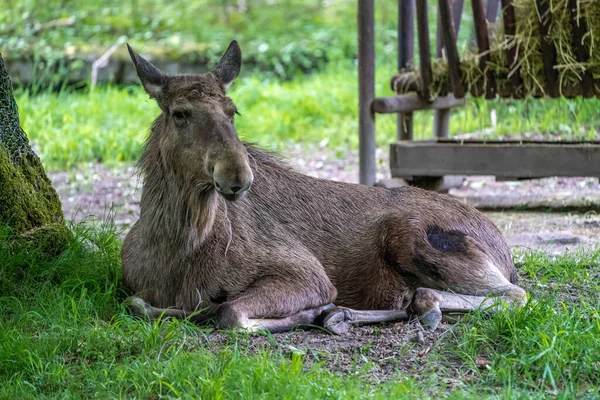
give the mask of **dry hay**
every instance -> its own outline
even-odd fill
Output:
[[[498,23],[489,25],[490,32],[496,32],[490,36],[489,60],[486,69],[482,70],[479,64],[480,55],[475,48],[470,52],[460,54],[460,66],[464,87],[474,95],[481,96],[484,91],[480,89],[486,84],[486,73],[488,69],[493,71],[496,91],[503,97],[511,97],[518,91],[525,95],[542,96],[548,94],[541,47],[540,20],[550,21],[549,36],[558,56],[554,67],[557,72],[562,96],[569,97],[581,94],[581,79],[586,70],[592,72],[595,84],[595,93],[600,97],[600,0],[577,0],[577,11],[578,21],[584,23],[585,33],[581,41],[589,57],[588,62],[579,62],[573,44],[573,32],[568,0],[548,0],[550,11],[544,15],[540,15],[535,0],[515,0],[516,29],[514,36],[504,34],[502,17]],[[446,94],[450,88],[447,59],[441,58],[432,60],[433,81],[428,89],[432,97]],[[417,79],[420,74],[416,71],[402,77],[397,74],[392,83],[393,87],[399,94],[415,88],[405,82]],[[515,73],[521,75],[522,83],[517,89],[511,85],[510,78]],[[508,65],[508,50],[516,46],[516,61],[514,65]]]

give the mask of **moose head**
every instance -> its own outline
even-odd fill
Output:
[[[253,174],[248,161],[248,152],[239,139],[234,124],[234,118],[237,112],[236,106],[227,95],[227,90],[239,73],[241,64],[241,51],[237,42],[233,40],[214,69],[206,74],[170,76],[164,73],[138,54],[128,45],[128,49],[144,88],[150,97],[156,100],[162,112],[155,122],[154,131],[158,132],[158,144],[162,161],[170,171],[174,171],[189,184],[201,190],[215,190],[228,200],[237,200],[249,189],[253,181]]]

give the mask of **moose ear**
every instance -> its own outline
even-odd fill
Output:
[[[230,44],[226,51],[212,72],[218,78],[222,85],[224,91],[226,92],[235,78],[238,76],[241,66],[241,50],[237,41],[233,40]]]
[[[139,77],[145,89],[149,96],[156,99],[160,97],[166,84],[167,80],[165,75],[148,61],[139,55],[127,44],[128,51],[135,66]]]

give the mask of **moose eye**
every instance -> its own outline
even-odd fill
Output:
[[[186,122],[187,118],[189,118],[190,114],[189,112],[181,110],[175,110],[172,112],[172,116],[176,124],[182,124]]]
[[[236,115],[239,116],[241,116],[241,112],[240,114],[239,110],[236,109],[234,112],[235,113],[231,116],[231,120],[233,124]]]

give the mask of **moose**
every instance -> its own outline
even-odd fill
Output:
[[[435,329],[444,317],[463,314],[481,307],[492,311],[509,303],[520,307],[527,301],[526,291],[518,286],[518,278],[508,247],[496,226],[477,210],[448,196],[408,186],[389,189],[318,179],[297,172],[278,157],[239,140],[235,127],[236,106],[226,93],[241,69],[241,49],[233,40],[213,71],[195,75],[166,75],[127,46],[146,93],[157,102],[161,112],[153,124],[138,165],[143,176],[140,217],[125,238],[122,251],[122,274],[127,290],[132,294],[129,305],[135,314],[151,319],[167,316],[202,321],[214,319],[218,329],[236,328],[282,332],[300,325],[320,324],[337,335],[348,331],[352,325],[417,318],[426,329]]]

